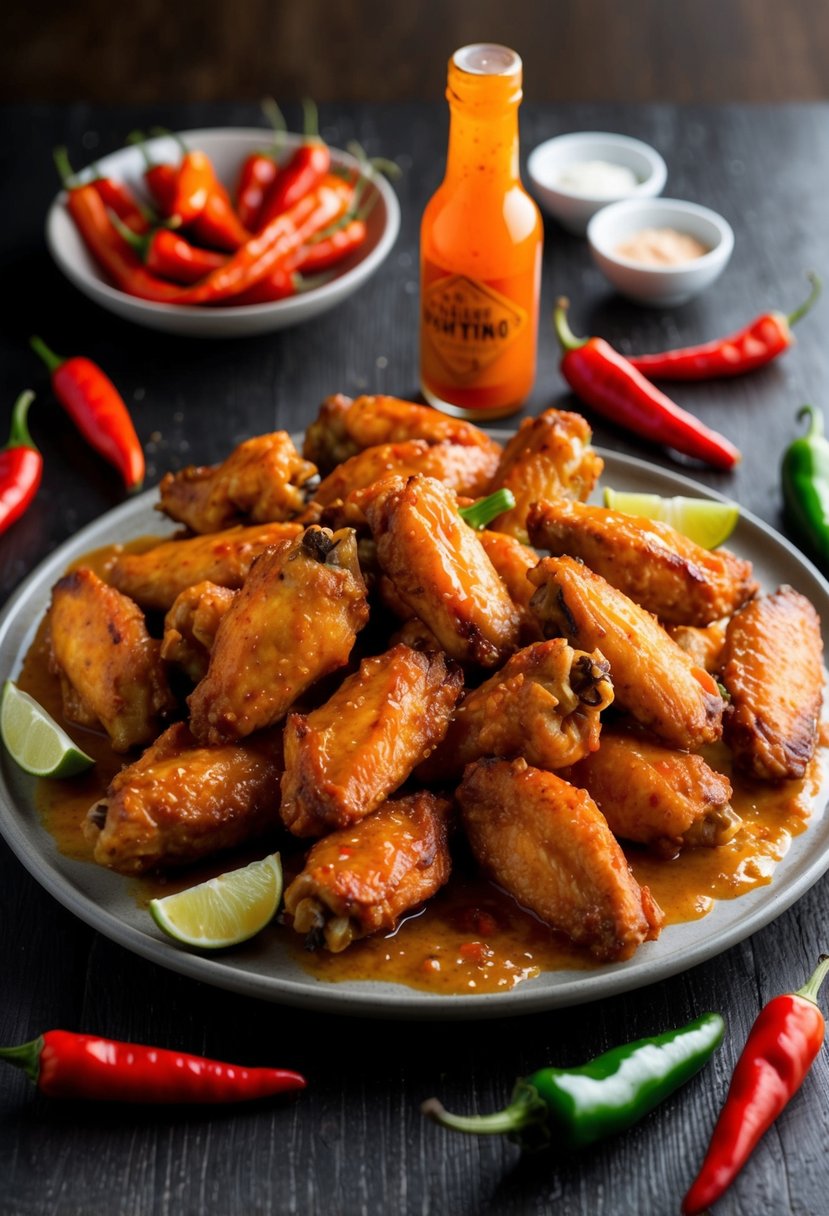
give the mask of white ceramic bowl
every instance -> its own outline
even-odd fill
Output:
[[[571,232],[583,236],[590,218],[599,210],[621,197],[651,197],[659,194],[664,187],[668,168],[659,153],[644,142],[618,134],[598,132],[577,132],[556,137],[537,146],[529,156],[527,171],[534,193],[543,209]],[[630,169],[637,181],[637,185],[623,194],[588,195],[568,188],[559,182],[560,175],[570,165],[600,161]]]
[[[364,196],[367,201],[373,192],[377,199],[367,219],[368,235],[362,247],[332,270],[332,277],[322,285],[294,297],[272,303],[207,308],[154,303],[134,298],[111,285],[90,255],[65,206],[66,193],[57,195],[45,220],[47,245],[60,270],[86,295],[103,308],[139,325],[169,333],[208,338],[247,336],[278,330],[316,317],[344,300],[361,286],[383,262],[398,235],[401,213],[394,190],[378,175]],[[269,134],[262,128],[188,130],[180,135],[189,147],[202,149],[211,158],[219,178],[232,192],[245,155],[268,144]],[[102,173],[115,177],[146,198],[142,174],[145,163],[139,148],[127,147],[95,162]],[[160,137],[146,144],[152,160],[176,162],[181,153],[173,137]],[[354,168],[357,162],[346,152],[331,148],[332,165]],[[285,135],[286,152],[302,142],[301,135]]]
[[[717,279],[727,265],[733,249],[734,237],[731,227],[723,217],[710,209],[685,201],[669,199],[631,199],[607,206],[595,215],[588,226],[587,236],[594,261],[620,293],[637,302],[656,307],[679,306],[709,286]],[[708,253],[674,266],[652,266],[630,260],[616,252],[620,243],[645,228],[670,228],[696,238],[709,249]]]

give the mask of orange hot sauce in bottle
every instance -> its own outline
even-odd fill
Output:
[[[518,54],[506,47],[479,43],[457,50],[449,61],[447,91],[450,108],[450,133],[445,179],[425,208],[421,228],[421,281],[420,358],[422,393],[432,405],[452,415],[479,420],[502,417],[519,410],[535,380],[540,275],[543,229],[538,209],[521,184],[519,173],[518,107],[522,97],[522,63]]]

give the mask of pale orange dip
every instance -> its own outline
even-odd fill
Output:
[[[633,234],[616,246],[615,253],[620,257],[646,265],[659,266],[668,266],[679,265],[703,256],[711,250],[693,236],[670,228],[645,228]]]

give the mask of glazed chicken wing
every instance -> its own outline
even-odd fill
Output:
[[[609,665],[598,651],[590,655],[573,649],[562,637],[526,647],[511,657],[503,668],[467,696],[456,712],[442,743],[417,772],[425,781],[459,777],[467,764],[484,756],[522,757],[537,768],[554,769],[571,765],[599,746],[600,712],[613,701],[613,690],[608,674]]]
[[[215,744],[238,739],[279,722],[300,694],[323,676],[346,664],[357,635],[368,619],[366,592],[359,568],[354,531],[347,528],[337,533],[313,526],[292,542],[284,542],[261,555],[253,564],[244,584],[218,626],[206,674],[189,698],[192,734],[202,743]]]
[[[672,750],[633,734],[603,730],[600,748],[573,767],[569,780],[586,789],[604,815],[613,834],[620,838],[644,844],[665,855],[674,856],[682,847],[695,845],[716,846],[726,843],[737,833],[741,821],[730,805],[732,790],[727,778],[710,767],[700,755]]]
[[[324,474],[364,449],[382,444],[397,444],[416,439],[478,448],[489,453],[495,467],[502,448],[484,432],[469,422],[449,417],[430,407],[387,396],[361,396],[354,400],[339,394],[323,402],[317,419],[307,428],[303,454],[317,465]]]
[[[723,702],[715,680],[676,645],[651,615],[576,559],[563,557],[543,559],[529,577],[538,590],[531,602],[548,635],[564,635],[575,646],[587,650],[599,649],[609,662],[616,702],[666,743],[678,748],[694,750],[721,737]]]
[[[615,838],[591,797],[552,773],[533,768],[520,760],[481,760],[468,768],[457,794],[472,852],[487,875],[546,923],[586,948],[602,962],[628,959],[642,942],[657,938],[664,916],[647,889],[639,887]]]
[[[590,445],[591,429],[584,418],[572,412],[549,409],[536,417],[525,420],[505,448],[489,487],[489,492],[503,487],[512,491],[516,504],[514,508],[498,517],[490,525],[491,530],[505,532],[524,542],[528,539],[526,521],[530,504],[539,499],[562,497],[568,499],[586,500],[592,490],[603,468],[603,461]]]
[[[772,595],[753,601],[737,613],[728,625],[721,678],[731,698],[725,725],[725,738],[739,769],[765,782],[801,778],[816,748],[824,682],[822,637],[819,617],[808,599],[792,588],[784,585]]]
[[[725,644],[726,630],[726,622],[719,621],[704,627],[682,626],[668,626],[667,631],[671,637],[692,659],[695,664],[716,675],[721,669]]]
[[[84,825],[84,834],[94,845],[94,861],[125,874],[140,874],[154,868],[169,868],[190,864],[257,837],[278,825],[279,781],[282,770],[280,735],[263,735],[250,742],[213,748],[198,747],[185,724],[179,723],[169,728],[135,763],[121,770],[110,785],[105,798],[90,809]]]
[[[411,796],[384,803],[378,810],[352,827],[329,834],[311,848],[302,871],[285,892],[285,908],[296,931],[305,934],[311,947],[323,945],[331,952],[343,951],[351,942],[380,930],[392,930],[402,914],[430,898],[448,879],[450,871],[447,829],[451,803],[422,791]]]
[[[543,635],[538,620],[530,608],[530,602],[535,589],[527,578],[528,572],[534,568],[539,559],[538,554],[530,547],[504,532],[497,532],[484,529],[476,533],[493,566],[504,584],[520,615],[520,640],[525,644],[542,639]]]
[[[457,494],[475,498],[484,494],[497,465],[497,454],[482,446],[464,446],[447,442],[431,443],[421,439],[414,439],[403,442],[383,444],[365,449],[338,466],[323,480],[314,493],[314,502],[326,506],[391,474],[407,476],[417,473],[436,478]]]
[[[206,673],[215,636],[220,622],[235,598],[236,591],[206,581],[194,585],[181,592],[166,615],[161,650],[162,659],[181,668],[195,684],[202,679]]]
[[[132,600],[106,584],[90,569],[80,568],[61,579],[53,588],[49,622],[50,667],[60,678],[65,717],[86,726],[102,725],[109,735],[114,751],[123,752],[152,740],[159,732],[162,719],[176,707],[159,653],[159,643],[150,638],[142,612]]]
[[[418,475],[407,478],[390,476],[354,496],[367,518],[376,541],[379,564],[392,580],[402,601],[429,626],[449,656],[493,668],[516,649],[521,618],[474,531],[460,518],[453,493],[436,480]]]
[[[583,560],[590,568],[666,624],[704,626],[735,611],[756,593],[759,584],[753,579],[751,563],[722,550],[710,551],[702,548],[667,524],[579,502],[552,500],[533,503],[526,524],[532,543],[556,556],[567,555]]]
[[[158,509],[197,533],[214,533],[242,523],[267,523],[291,519],[303,510],[306,500],[305,486],[317,473],[316,467],[300,456],[286,431],[280,431],[252,438],[240,444],[225,461],[216,466],[189,467],[164,476],[159,486],[160,498]]]
[[[239,527],[210,535],[163,542],[143,553],[120,553],[108,571],[107,580],[147,610],[167,612],[181,591],[199,582],[209,581],[228,588],[240,588],[254,559],[267,548],[297,536],[303,529],[294,523],[273,523],[250,527]]]
[[[448,666],[443,654],[427,654],[399,644],[383,654],[365,660],[326,703],[308,715],[290,714],[285,727],[285,772],[282,779],[281,819],[296,836],[320,836],[334,828],[347,827],[368,815],[408,778],[413,769],[443,738],[464,683],[459,668]]]

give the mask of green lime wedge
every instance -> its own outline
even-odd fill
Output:
[[[700,546],[707,549],[713,549],[725,542],[735,529],[741,509],[735,503],[684,497],[663,497],[653,494],[616,491],[610,488],[604,488],[604,506],[625,513],[667,523]]]
[[[150,912],[157,925],[169,936],[184,944],[203,949],[219,949],[246,941],[266,926],[276,913],[282,897],[282,872],[280,855],[276,853],[239,869],[225,873],[182,892],[150,901]]]
[[[0,731],[4,745],[15,762],[26,772],[39,777],[60,778],[72,776],[84,771],[94,764],[94,759],[78,748],[70,737],[30,695],[20,690],[10,679],[4,682],[0,704]]]

